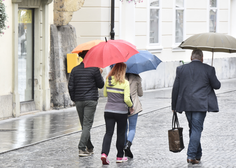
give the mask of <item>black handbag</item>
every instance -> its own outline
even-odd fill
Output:
[[[169,147],[169,149],[170,151],[175,153],[180,152],[184,149],[183,134],[183,128],[179,126],[179,122],[178,120],[177,113],[175,112],[173,112],[172,123],[172,129],[170,130],[168,130]]]

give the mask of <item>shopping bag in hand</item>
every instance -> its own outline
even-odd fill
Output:
[[[169,147],[169,149],[170,151],[175,153],[178,152],[182,151],[184,149],[183,136],[183,128],[179,126],[179,122],[178,120],[177,113],[175,112],[173,112],[172,123],[172,129],[170,130],[168,130]]]

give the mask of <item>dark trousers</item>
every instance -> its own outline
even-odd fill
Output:
[[[84,151],[86,148],[87,147],[89,149],[93,149],[94,147],[91,141],[90,136],[90,131],[93,124],[95,111],[96,111],[97,101],[89,100],[87,101],[76,101],[75,103],[78,114],[80,121],[80,123],[82,127],[82,133],[80,139],[80,141],[78,145],[78,148]]]
[[[102,153],[104,153],[107,155],[109,154],[112,138],[114,131],[115,123],[117,123],[117,137],[116,146],[118,153],[117,152],[117,157],[123,157],[123,151],[125,139],[125,133],[127,122],[127,114],[119,114],[115,113],[105,112],[104,115],[106,126],[106,132],[103,140],[102,149]]]

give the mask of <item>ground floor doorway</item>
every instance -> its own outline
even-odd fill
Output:
[[[19,8],[18,13],[18,90],[21,108],[21,112],[25,112],[35,110],[34,99],[34,11],[33,9],[29,9]]]

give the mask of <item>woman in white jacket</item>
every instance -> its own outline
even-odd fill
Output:
[[[126,73],[126,78],[129,82],[130,88],[130,93],[134,108],[134,112],[128,116],[128,120],[126,132],[126,141],[124,151],[125,149],[125,156],[128,157],[133,158],[133,155],[130,149],[130,147],[134,138],[135,134],[137,121],[138,117],[138,113],[142,111],[142,107],[139,97],[143,96],[142,81],[141,77],[140,76],[136,74]],[[128,131],[128,135],[127,133]]]

